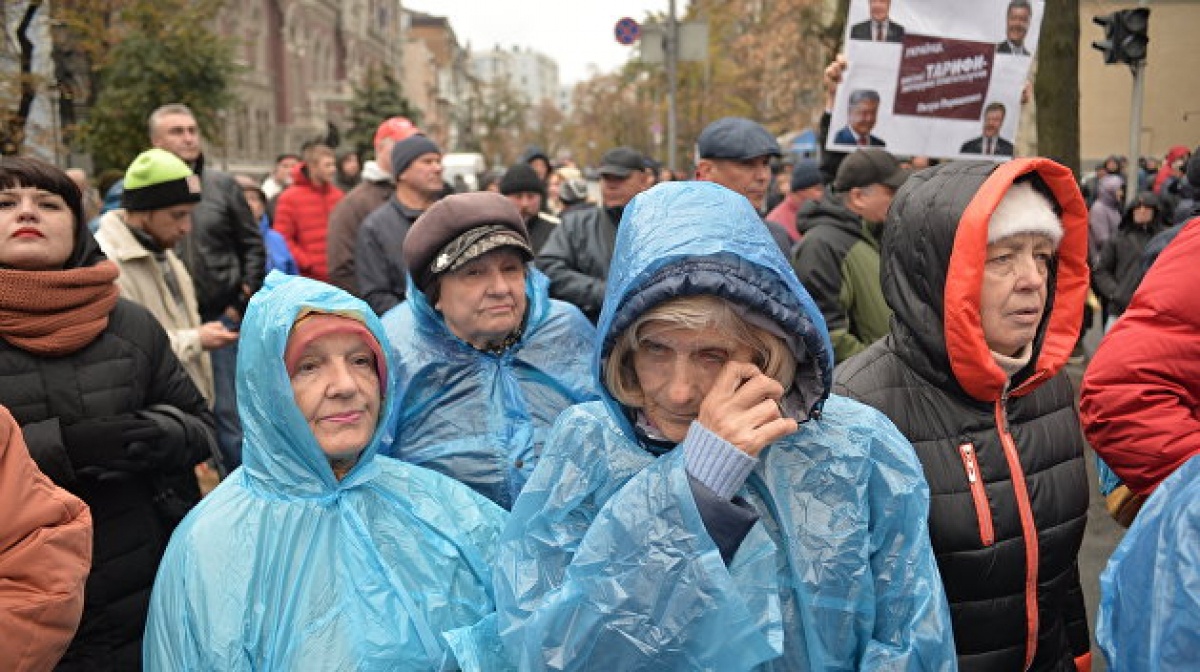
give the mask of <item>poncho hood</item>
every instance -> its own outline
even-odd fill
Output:
[[[379,472],[373,460],[380,447],[392,443],[392,397],[395,393],[394,366],[381,323],[367,304],[338,289],[320,282],[274,271],[268,276],[263,287],[250,301],[242,326],[239,344],[237,390],[239,410],[244,433],[243,466],[250,480],[285,498],[310,498],[327,496],[344,489],[359,487],[369,482]],[[284,361],[284,354],[293,325],[300,316],[309,311],[337,314],[361,321],[378,341],[387,361],[387,396],[381,400],[378,427],[352,470],[340,481],[335,478],[331,467],[294,400]]]
[[[708,182],[665,183],[637,196],[625,210],[619,226],[592,362],[598,388],[603,389],[602,366],[620,333],[646,311],[670,299],[688,295],[713,294],[765,317],[783,329],[798,363],[794,387],[804,419],[817,416],[831,389],[833,369],[832,349],[824,319],[748,200],[727,188]],[[624,412],[609,393],[604,397],[627,431],[632,432]]]

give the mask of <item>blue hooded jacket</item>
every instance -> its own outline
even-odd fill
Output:
[[[548,297],[548,279],[539,271],[529,266],[526,283],[527,317],[521,338],[501,354],[481,352],[451,333],[441,314],[432,307],[423,293],[410,283],[407,300],[384,315],[382,323],[398,356],[398,380],[403,392],[397,399],[396,441],[387,454],[443,473],[463,482],[508,510],[534,467],[548,433],[559,413],[573,404],[600,398],[588,365],[596,330],[575,306]]]
[[[343,291],[315,281],[272,273],[247,308],[239,349],[238,404],[245,434],[244,463],[199,504],[175,531],[160,567],[151,601],[143,658],[146,670],[428,670],[440,663],[456,628],[487,627],[494,609],[489,577],[494,545],[508,514],[459,483],[434,472],[375,455],[391,439],[389,401],[396,388],[389,358],[387,393],[377,430],[355,466],[339,482],[294,400],[283,357],[292,326],[303,309],[349,315],[364,322],[387,353],[383,328],[368,306]]]
[[[591,368],[598,386],[603,362],[621,331],[640,314],[667,299],[690,294],[715,294],[768,318],[781,327],[798,362],[797,379],[784,401],[801,422],[797,432],[768,446],[738,494],[761,515],[726,565],[698,510],[682,449],[656,456],[631,425],[627,411],[610,396],[566,410],[554,427],[539,465],[517,501],[500,543],[495,579],[499,632],[510,654],[523,670],[763,670],[954,669],[955,660],[947,607],[927,534],[928,490],[911,447],[883,415],[851,400],[829,395],[833,367],[832,350],[822,317],[746,199],[714,183],[666,183],[638,196],[626,210],[619,231]]]
[[[1195,670],[1200,645],[1200,471],[1200,456],[1192,458],[1161,483],[1142,509],[1100,576],[1101,600],[1095,639],[1105,655],[1109,668],[1117,672],[1136,670],[1155,672]]]

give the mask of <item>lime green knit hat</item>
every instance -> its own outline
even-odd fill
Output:
[[[122,197],[122,206],[128,211],[151,211],[186,203],[195,203],[201,200],[201,181],[182,160],[170,152],[156,148],[141,153],[130,165],[124,177],[124,191]]]

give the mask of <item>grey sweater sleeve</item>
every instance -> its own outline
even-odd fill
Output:
[[[691,491],[707,532],[717,546],[726,565],[730,563],[744,539],[760,516],[749,503],[733,494],[743,485],[758,460],[751,457],[694,421],[680,448],[684,450]]]

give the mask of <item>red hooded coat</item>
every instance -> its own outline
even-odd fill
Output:
[[[330,183],[317,186],[310,180],[304,163],[300,163],[292,168],[292,184],[279,195],[276,207],[273,228],[283,236],[303,276],[323,281],[328,280],[327,251],[327,232],[330,213],[343,196],[342,192]]]

